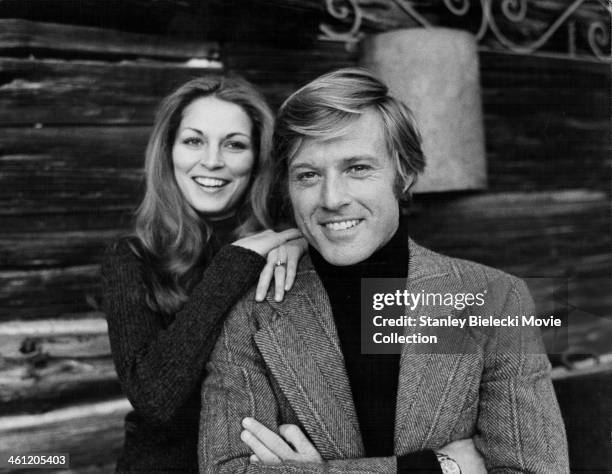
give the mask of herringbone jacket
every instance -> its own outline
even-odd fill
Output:
[[[203,384],[199,447],[199,462],[201,472],[396,473],[396,457],[366,458],[344,363],[327,295],[307,256],[301,262],[294,287],[280,304],[270,298],[264,303],[255,303],[252,291],[246,295],[229,314],[208,365],[208,375]],[[396,456],[423,449],[436,449],[454,440],[472,437],[490,472],[513,472],[561,474],[569,471],[565,431],[549,375],[550,367],[537,330],[498,328],[490,329],[446,328],[434,353],[412,344],[405,344],[401,357],[396,409],[394,441]],[[412,292],[471,293],[487,291],[486,303],[480,312],[496,316],[534,314],[533,302],[524,282],[500,271],[471,262],[442,256],[409,241],[409,275],[405,287]],[[309,437],[325,461],[321,464],[285,464],[269,466],[249,462],[250,449],[240,440],[241,420],[246,416],[253,417],[272,429],[283,423],[296,423]],[[452,308],[438,307],[429,311],[441,317],[452,313]],[[438,328],[426,328],[422,334],[436,334]]]

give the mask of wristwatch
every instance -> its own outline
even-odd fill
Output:
[[[461,474],[461,470],[459,465],[454,459],[447,455],[443,453],[439,452],[435,452],[443,474]]]

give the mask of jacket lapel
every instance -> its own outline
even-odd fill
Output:
[[[308,257],[304,257],[300,265],[300,275],[291,291],[286,294],[284,302],[278,303],[268,297],[268,303],[275,312],[273,319],[263,324],[255,336],[255,341],[267,365],[303,426],[324,459],[342,459],[363,457],[365,452],[344,361],[327,294]],[[405,343],[401,357],[395,420],[395,451],[399,454],[445,444],[466,398],[462,388],[467,382],[471,365],[464,363],[474,358],[464,356],[474,348],[465,331],[453,331],[448,347],[438,346],[435,353],[426,346]],[[435,254],[409,240],[410,260],[406,290],[413,292],[449,292],[458,291],[451,282],[457,281],[447,269],[436,264]],[[443,317],[451,313],[448,307],[428,307],[432,315]],[[436,328],[418,328],[422,335],[436,335]]]
[[[305,257],[300,265],[300,275],[291,291],[287,293],[282,303],[278,303],[269,298],[268,302],[276,312],[276,316],[271,323],[263,325],[255,336],[255,341],[266,363],[319,452],[326,459],[335,459],[363,457],[364,450],[351,391],[327,295],[309,260]]]

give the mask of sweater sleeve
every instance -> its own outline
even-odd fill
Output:
[[[397,474],[414,474],[418,473],[423,474],[442,474],[442,470],[434,451],[430,450],[423,450],[402,455],[397,457]]]
[[[121,241],[113,251],[107,253],[102,269],[104,309],[107,315],[110,343],[117,372],[124,391],[137,412],[150,424],[163,425],[170,423],[178,414],[191,395],[199,388],[207,360],[214,345],[225,314],[254,283],[265,265],[265,259],[256,253],[238,246],[229,245],[222,248],[212,260],[205,270],[201,281],[192,291],[189,299],[167,327],[162,324],[161,318],[145,305],[146,291],[140,261],[134,256],[126,243]]]

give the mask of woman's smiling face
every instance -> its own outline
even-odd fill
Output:
[[[183,195],[194,210],[206,217],[219,219],[233,214],[248,188],[255,161],[255,153],[252,136],[252,121],[241,106],[210,96],[206,96],[195,100],[184,109],[183,114],[172,149],[172,157],[176,182]]]

